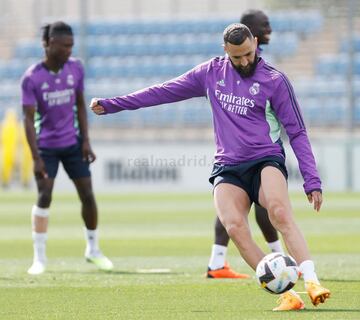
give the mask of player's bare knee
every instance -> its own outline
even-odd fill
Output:
[[[290,213],[289,213],[287,208],[279,201],[273,201],[273,202],[269,204],[268,208],[269,216],[272,222],[277,229],[281,229],[285,227],[291,222],[291,218]]]
[[[248,251],[251,243],[252,241],[251,237],[249,237],[250,234],[247,229],[248,229],[247,226],[241,224],[235,223],[233,223],[228,226],[226,230],[228,234],[235,244],[240,251],[243,252]]]
[[[230,238],[234,239],[240,235],[242,235],[246,233],[241,231],[243,230],[241,229],[246,228],[244,222],[240,220],[236,220],[238,221],[233,221],[226,224],[225,227],[227,232],[230,237]]]
[[[238,233],[238,229],[239,229],[238,225],[234,223],[227,223],[229,224],[225,224],[225,227],[228,234],[231,238],[237,233]]]
[[[38,197],[38,205],[43,208],[43,207],[46,208],[50,206],[52,199],[52,197],[51,192],[45,191],[40,191]]]

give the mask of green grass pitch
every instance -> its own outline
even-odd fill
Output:
[[[115,269],[112,273],[100,273],[83,259],[84,245],[80,208],[76,195],[61,195],[55,192],[51,210],[48,247],[48,271],[40,276],[29,276],[26,272],[32,261],[32,248],[30,224],[30,211],[35,198],[35,193],[7,193],[2,191],[0,197],[0,319],[158,319],[346,319],[360,319],[360,194],[326,194],[322,212],[315,213],[302,194],[292,195],[293,206],[298,221],[308,241],[322,283],[332,290],[332,297],[324,304],[316,308],[312,306],[307,296],[302,294],[307,307],[304,311],[275,313],[271,311],[278,297],[266,292],[258,287],[254,279],[244,280],[214,280],[204,278],[213,239],[213,225],[215,214],[210,194],[183,194],[97,195],[100,217],[100,241],[102,249],[114,261]],[[231,243],[227,259],[234,269],[255,275],[245,264]],[[266,250],[264,242],[251,214],[251,224],[256,241]],[[303,282],[299,281],[294,289],[304,291]]]

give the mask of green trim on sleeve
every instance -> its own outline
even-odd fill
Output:
[[[270,128],[269,135],[273,143],[275,143],[280,137],[281,130],[281,126],[279,121],[276,116],[272,108],[269,100],[266,101],[265,116],[266,120],[268,123]]]

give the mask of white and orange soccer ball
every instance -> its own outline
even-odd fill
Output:
[[[257,266],[256,271],[256,277],[257,281],[261,287],[271,293],[276,294],[280,294],[285,292],[289,290],[294,286],[298,279],[300,274],[299,269],[295,260],[291,256],[281,253],[272,253],[267,255],[261,260]]]

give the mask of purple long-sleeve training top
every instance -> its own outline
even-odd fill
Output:
[[[313,154],[299,106],[292,87],[286,76],[260,58],[253,75],[249,77],[241,77],[227,56],[214,58],[195,67],[186,73],[169,81],[143,89],[127,95],[106,99],[101,99],[97,102],[106,109],[104,114],[153,106],[203,96],[207,98],[212,108],[215,140],[216,144],[215,163],[230,165],[238,164],[268,156],[276,156],[284,158],[282,144],[280,138],[281,125],[285,128],[292,148],[297,158],[300,170],[304,180],[304,189],[306,193],[316,190],[321,190],[321,183]]]
[[[44,148],[58,148],[65,147],[76,144],[79,133],[76,104],[76,93],[84,91],[84,72],[82,64],[78,59],[70,58],[64,65],[62,69],[57,73],[48,70],[45,66],[43,62],[36,63],[27,69],[22,78],[21,84],[22,94],[22,103],[24,107],[36,106],[36,111],[34,124],[36,129],[38,146]]]

